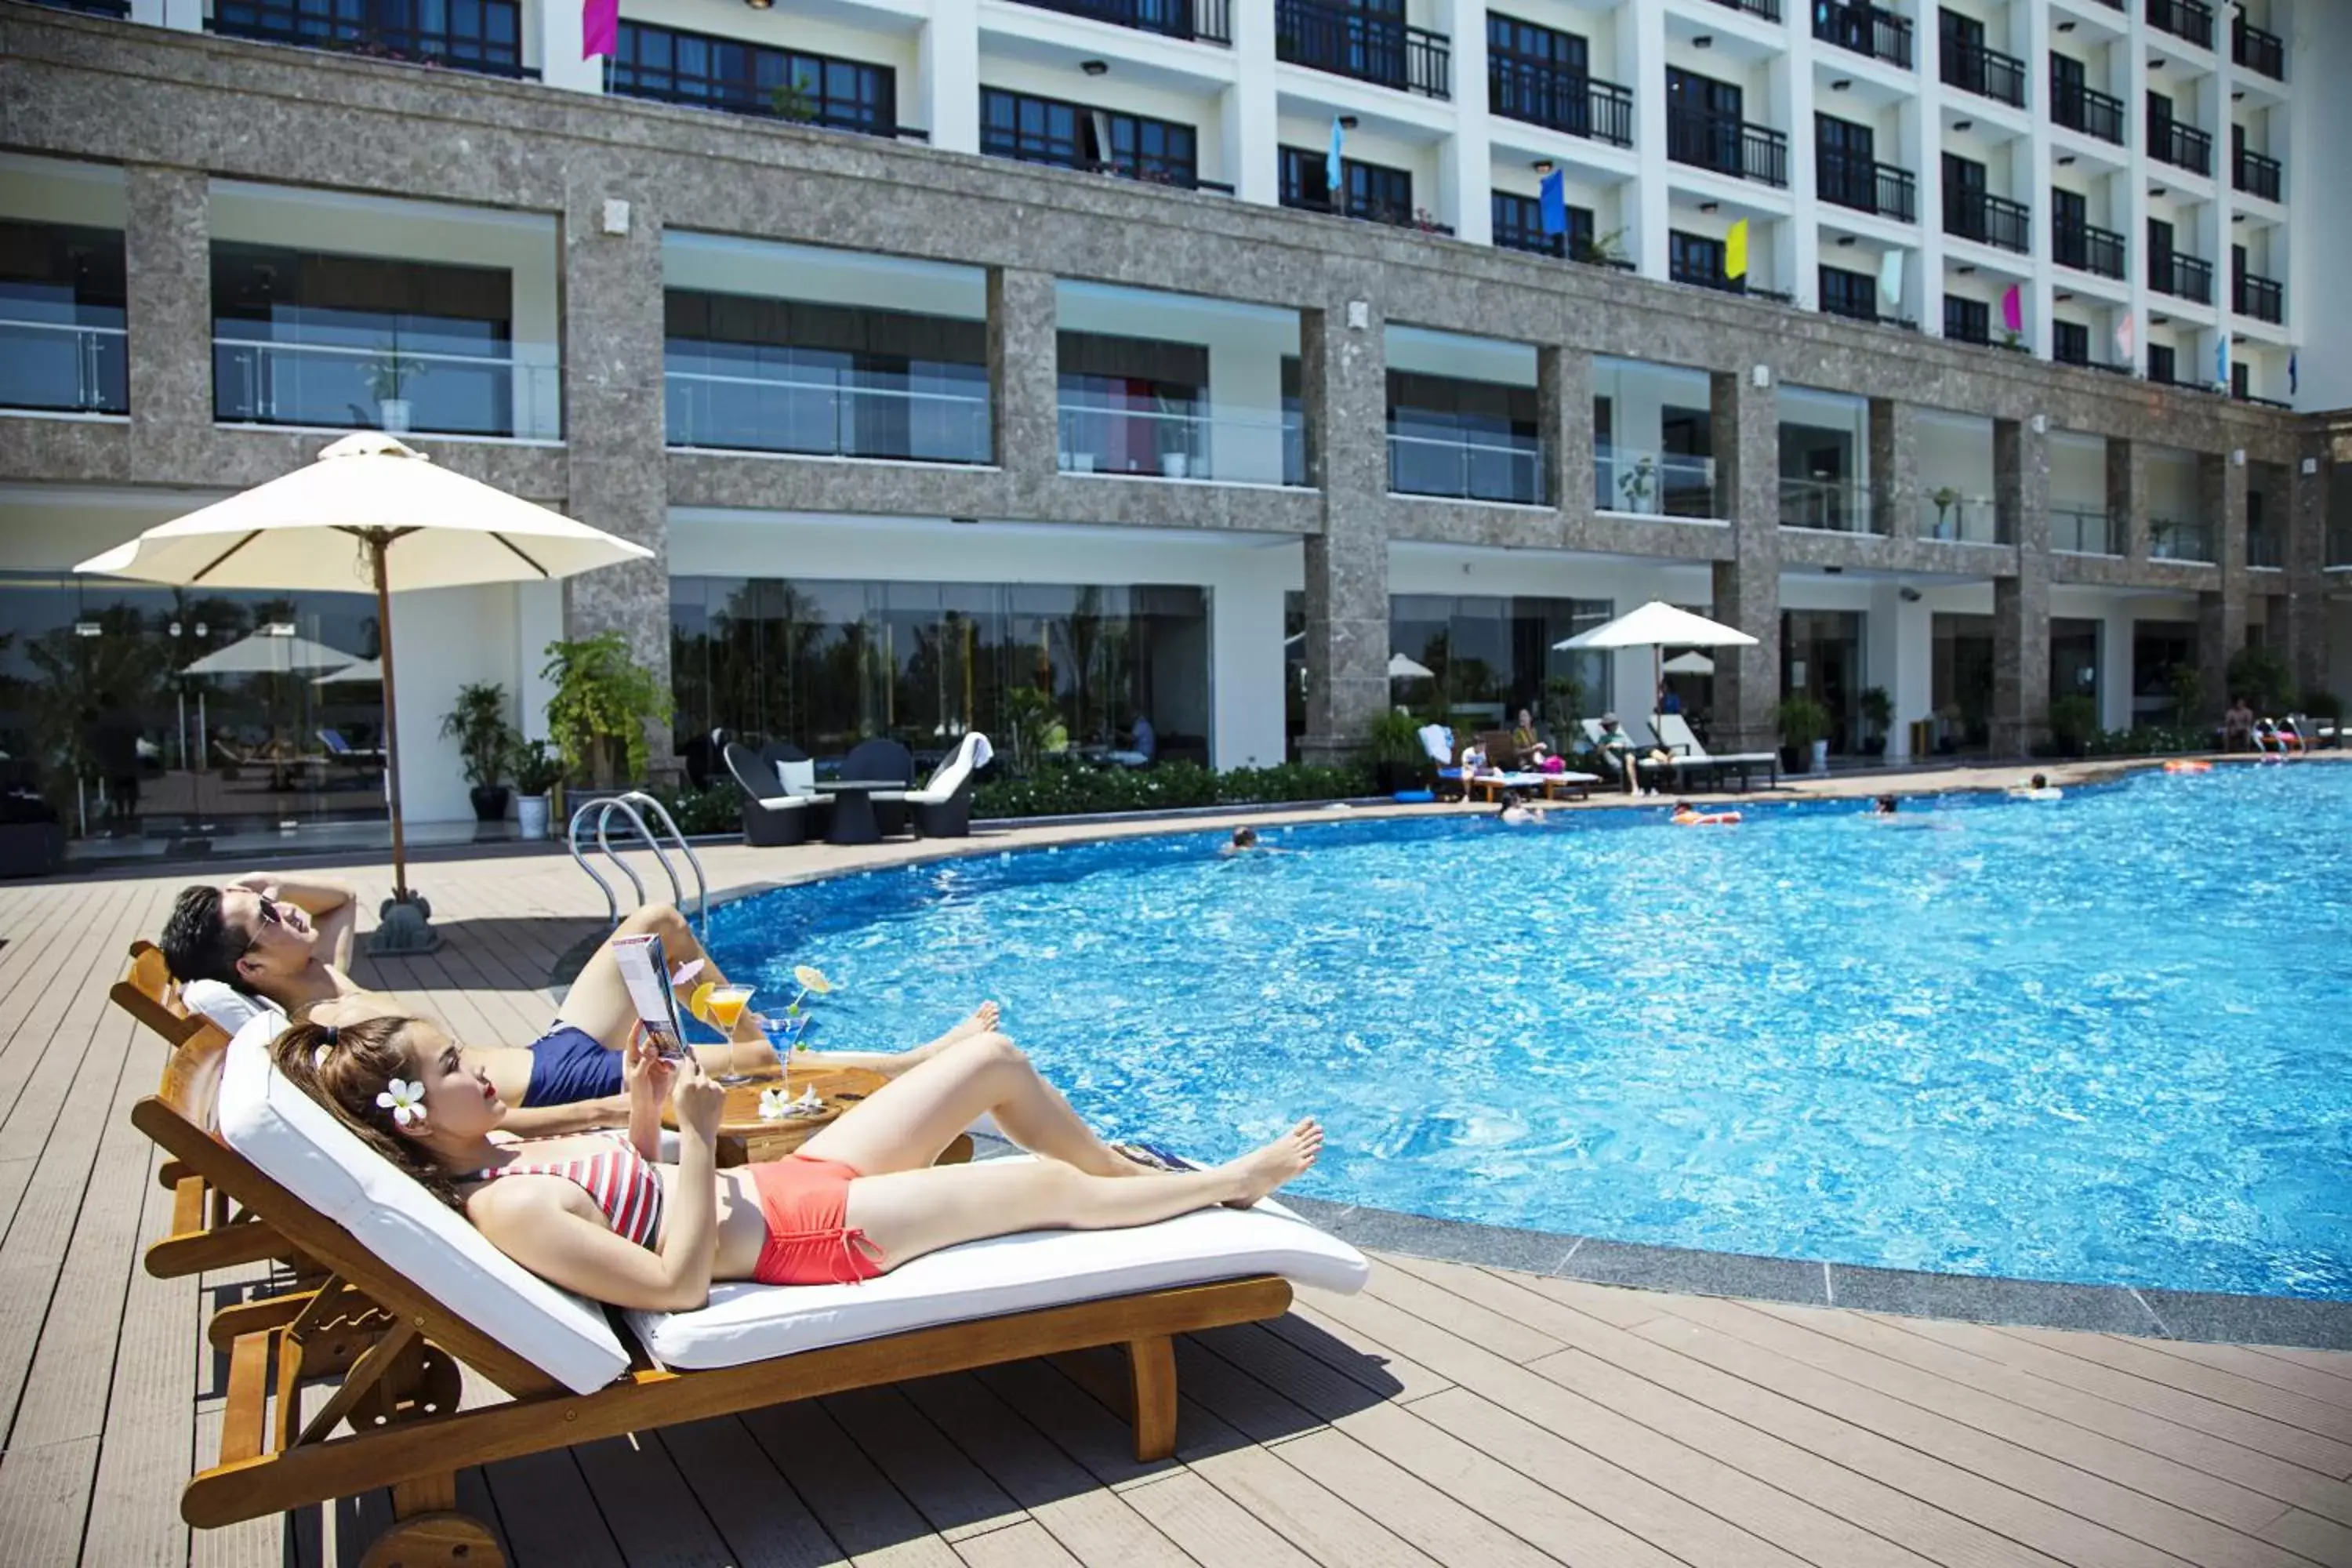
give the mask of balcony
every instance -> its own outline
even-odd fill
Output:
[[[2231,58],[2238,66],[2279,81],[2284,80],[2284,43],[2278,36],[2249,24],[2242,15],[2233,21]]]
[[[1620,146],[1631,146],[1634,131],[1632,90],[1620,85],[1531,60],[1502,57],[1489,57],[1489,106],[1493,114]]]
[[[1715,0],[1716,4],[1759,17],[1766,21],[1777,23],[1783,18],[1780,0]]]
[[[1192,407],[1111,407],[1097,398],[1060,404],[1057,466],[1060,472],[1264,484],[1304,484],[1304,416],[1296,409],[1252,415],[1199,413]]]
[[[1992,544],[2010,543],[1994,497],[1979,494],[1964,494],[1946,486],[1917,499],[1918,532],[1921,538],[1939,541]]]
[[[520,5],[513,0],[478,0],[462,6],[412,7],[399,0],[218,0],[209,27],[218,36],[336,50],[380,58],[413,62],[511,79],[536,79],[539,73],[521,65]],[[419,25],[421,16],[436,18],[439,25]]]
[[[2157,291],[2203,305],[2212,303],[2212,267],[2203,260],[2176,252],[2151,256],[2149,286]]]
[[[2050,510],[2051,549],[2055,552],[2077,554],[2116,556],[2123,554],[2123,532],[2118,521],[2105,509],[2053,505]]]
[[[1465,430],[1441,434],[1407,434],[1392,430],[1388,434],[1389,470],[1388,488],[1391,493],[1537,506],[1549,505],[1541,443],[1535,437]]]
[[[1817,152],[1816,173],[1818,193],[1822,200],[1854,210],[1882,216],[1907,223],[1916,220],[1916,181],[1910,173],[1895,166],[1865,160],[1828,149]]]
[[[1947,85],[2019,108],[2025,106],[2025,64],[2019,58],[1948,34],[1940,40],[1941,80]]]
[[[0,298],[0,408],[76,414],[123,415],[128,413],[125,331],[121,326],[34,318],[34,301]],[[107,313],[120,321],[122,311],[118,308]]]
[[[1276,56],[1281,61],[1437,99],[1450,99],[1450,41],[1446,36],[1318,0],[1276,0]]]
[[[992,460],[991,409],[982,366],[967,392],[934,392],[886,384],[882,374],[869,378],[856,370],[807,370],[756,362],[729,363],[739,345],[672,340],[666,372],[667,444],[677,447],[939,463],[985,464]]]
[[[1223,45],[1231,45],[1230,0],[1021,0],[1033,7],[1103,22],[1171,37]]]
[[[2281,199],[2282,181],[2282,166],[2279,161],[2261,153],[2241,147],[2234,153],[2233,183],[2237,190],[2252,196],[2274,202]]]
[[[2153,158],[2208,177],[2211,173],[2212,141],[2209,133],[2178,121],[2151,115],[2148,126],[2149,155]]]
[[[607,93],[890,138],[928,134],[897,125],[896,74],[890,68],[815,55],[625,19],[617,26],[614,53],[606,61]]]
[[[2150,26],[2204,48],[2211,49],[2213,34],[2213,12],[2202,0],[2147,0],[2146,13]]]
[[[1876,522],[1867,486],[1852,479],[1823,479],[1783,476],[1779,479],[1780,527],[1868,535],[1883,531]]]
[[[130,19],[131,9],[129,0],[34,0],[53,8],[119,19]]]
[[[2273,324],[2284,324],[2283,286],[2277,280],[2250,273],[2242,273],[2233,279],[2232,310],[2238,313]]]
[[[2120,280],[2127,275],[2124,235],[2061,216],[2056,221],[2053,232],[2053,259],[2055,264]]]
[[[2053,69],[2052,85],[2052,115],[2054,124],[2121,146],[2126,141],[2126,104],[2119,99],[2073,81],[2059,80]]]
[[[486,437],[553,438],[560,435],[561,372],[551,350],[527,357],[515,344],[483,345],[481,353],[421,346],[439,341],[439,334],[416,334],[416,347],[394,337],[371,346],[277,339],[271,323],[237,320],[216,321],[214,341],[214,416],[219,423],[404,431]]]
[[[1643,515],[1704,519],[1715,517],[1716,464],[1711,457],[1655,451],[1597,441],[1594,447],[1595,509]]]
[[[1836,0],[1818,0],[1814,7],[1813,32],[1815,38],[1859,54],[1883,60],[1906,70],[1912,68],[1914,29],[1911,20],[1868,3],[1840,3]]]
[[[2030,251],[2031,211],[2026,205],[1964,186],[1948,184],[1945,190],[1944,230],[1949,235],[2021,253]]]
[[[1669,106],[1667,127],[1669,160],[1783,188],[1788,184],[1788,145],[1784,133],[1728,116],[1682,106]]]
[[[2282,570],[2285,565],[2283,542],[2266,526],[2250,525],[2246,536],[2246,565],[2253,569]]]
[[[2208,522],[2150,516],[2150,558],[2157,560],[2210,563],[2216,560],[2213,528]]]

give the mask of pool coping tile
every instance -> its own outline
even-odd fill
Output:
[[[1832,1305],[1858,1310],[1963,1320],[1998,1324],[2163,1336],[2166,1324],[2129,1288],[1954,1275],[1832,1263],[1829,1269]]]
[[[2231,1295],[2150,1289],[2137,1292],[2163,1326],[2166,1338],[2330,1350],[2352,1350],[2352,1303],[2298,1298]]]
[[[1822,1264],[1800,1260],[1588,1238],[1551,1272],[1559,1277],[1606,1284],[1714,1296],[1735,1297],[1818,1306],[1830,1305],[1827,1272]]]

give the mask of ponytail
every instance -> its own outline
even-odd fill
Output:
[[[387,1015],[341,1026],[299,1021],[282,1032],[270,1047],[279,1073],[328,1110],[374,1152],[424,1185],[434,1196],[462,1215],[465,1206],[450,1174],[424,1145],[398,1131],[392,1113],[376,1099],[396,1079],[414,1075],[414,1054],[404,1034],[413,1018]]]

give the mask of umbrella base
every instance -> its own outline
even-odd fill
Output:
[[[441,934],[429,924],[430,904],[422,896],[412,892],[406,901],[388,898],[379,908],[379,924],[369,939],[368,951],[372,956],[414,955],[430,953],[441,946]]]

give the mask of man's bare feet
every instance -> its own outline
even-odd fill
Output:
[[[1281,1137],[1219,1168],[1234,1179],[1238,1188],[1237,1196],[1224,1200],[1225,1207],[1247,1208],[1310,1168],[1319,1154],[1325,1134],[1314,1118],[1307,1118]]]

